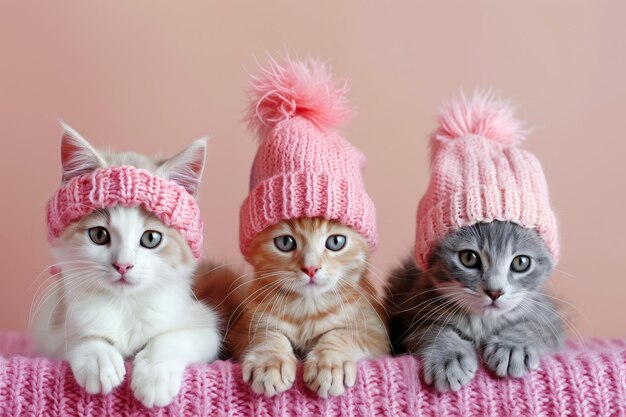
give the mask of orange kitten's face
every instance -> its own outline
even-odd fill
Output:
[[[257,278],[263,278],[272,281],[271,285],[305,295],[321,294],[342,286],[355,286],[366,265],[366,261],[369,255],[369,248],[364,238],[351,228],[330,220],[303,218],[284,221],[259,233],[251,244],[248,260],[257,272]]]

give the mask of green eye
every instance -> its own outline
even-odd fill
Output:
[[[514,258],[511,264],[511,269],[515,272],[523,272],[527,271],[530,267],[531,263],[531,261],[530,257],[523,255],[519,255]]]
[[[274,242],[275,244],[278,249],[283,252],[289,252],[293,251],[296,247],[296,242],[294,238],[292,236],[288,235],[285,235],[274,238]]]
[[[110,236],[108,230],[103,227],[98,226],[88,229],[88,234],[92,242],[97,245],[107,245],[110,241]]]
[[[338,251],[344,248],[345,245],[347,241],[346,237],[347,236],[335,234],[337,235],[332,235],[328,237],[325,244],[326,248],[332,251]]]
[[[480,257],[476,252],[469,250],[466,250],[459,252],[459,258],[461,262],[465,267],[469,268],[473,268],[477,269],[481,266]]]
[[[140,240],[140,245],[144,247],[149,249],[153,249],[157,247],[161,243],[162,239],[162,233],[152,230],[150,230],[143,233]]]

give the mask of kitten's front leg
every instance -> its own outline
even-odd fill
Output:
[[[132,376],[131,387],[137,399],[147,407],[168,405],[180,391],[183,375],[186,368],[190,363],[210,362],[216,358],[219,350],[220,336],[214,328],[191,328],[167,332],[153,338],[135,357]]]
[[[489,369],[501,377],[522,377],[530,371],[539,367],[541,355],[557,349],[562,343],[563,336],[558,322],[548,328],[542,323],[534,323],[527,321],[505,328],[495,335],[488,337],[483,345],[483,359]]]
[[[424,379],[427,384],[435,387],[438,391],[443,392],[450,390],[457,391],[472,380],[478,368],[476,349],[473,343],[460,337],[455,331],[449,328],[442,328],[433,331],[432,335],[427,334],[422,337],[432,336],[433,340],[421,352]]]
[[[511,376],[514,377],[520,377],[539,366],[540,355],[538,349],[530,344],[509,335],[490,336],[485,343],[483,349],[483,358],[487,366],[497,375],[501,377]]]
[[[326,398],[330,395],[335,396],[343,394],[347,388],[354,386],[357,372],[357,361],[365,356],[364,352],[354,344],[358,336],[354,329],[336,329],[324,334],[309,353],[304,363],[304,371],[303,378],[308,387],[322,398]]]
[[[259,341],[252,344],[243,356],[242,365],[243,381],[250,383],[254,392],[270,397],[291,388],[295,380],[297,363],[291,343],[286,336],[277,332],[269,331],[262,336],[258,336]]]
[[[66,356],[76,380],[78,384],[91,394],[108,394],[123,381],[125,374],[124,358],[118,350],[107,340],[98,336],[91,337],[83,337],[79,342],[72,345],[69,349]]]
[[[517,323],[511,323],[495,334],[487,338],[483,344],[483,358],[487,366],[500,377],[510,376],[515,377],[520,377],[539,366],[541,355],[558,349],[562,346],[564,338],[563,322],[561,317],[553,305],[544,297],[539,294],[534,300],[532,314],[519,317]]]

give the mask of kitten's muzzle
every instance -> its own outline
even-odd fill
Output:
[[[134,267],[134,265],[130,264],[123,264],[113,263],[112,265],[117,272],[119,272],[122,277],[123,277],[126,272]]]
[[[502,290],[494,290],[484,289],[484,292],[488,295],[491,300],[495,301],[503,295],[504,295],[504,291]]]
[[[302,273],[303,272],[311,278],[311,280],[313,279],[316,274],[321,268],[322,267],[305,267],[307,266],[301,268]]]

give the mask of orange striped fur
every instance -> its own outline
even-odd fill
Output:
[[[243,362],[243,378],[250,383],[254,391],[270,396],[289,388],[295,380],[297,357],[304,358],[304,377],[308,386],[322,396],[338,395],[354,384],[356,376],[356,363],[359,359],[381,356],[389,352],[385,313],[375,289],[367,277],[368,246],[364,238],[352,229],[333,221],[308,218],[284,221],[260,233],[252,243],[247,260],[254,269],[253,278],[247,281],[245,296],[231,293],[239,284],[229,279],[228,292],[224,291],[225,283],[217,296],[211,298],[242,307],[231,317],[225,343],[228,354]],[[279,236],[292,235],[297,247],[291,252],[281,252],[273,240]],[[333,235],[346,236],[346,244],[340,251],[326,249],[326,239]],[[312,280],[301,268],[314,266],[320,268]]]

